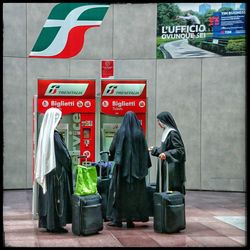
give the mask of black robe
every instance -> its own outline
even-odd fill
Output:
[[[163,161],[162,160],[160,165],[161,169],[162,177],[162,185],[163,191],[166,191],[166,161],[168,161],[169,177],[169,190],[178,191],[184,194],[186,193],[185,188],[185,183],[186,179],[185,174],[185,165],[186,157],[184,144],[182,140],[181,135],[172,116],[169,112],[161,112],[157,117],[161,122],[168,125],[175,129],[175,130],[170,131],[166,138],[164,142],[161,142],[161,147],[154,147],[151,151],[151,155],[158,157],[160,153],[165,153],[167,159]],[[157,192],[159,189],[159,169],[157,172]]]
[[[65,144],[62,136],[59,132],[55,130],[54,135],[54,140],[56,163],[56,168],[46,175],[47,192],[44,195],[40,184],[39,187],[39,203],[38,207],[39,219],[39,227],[46,228],[50,230],[55,230],[64,226],[67,224],[72,222],[71,195],[73,194],[72,175],[72,164],[71,157]]]
[[[109,196],[107,208],[107,218],[115,222],[122,221],[141,221],[146,222],[149,218],[149,207],[146,190],[146,182],[145,178],[148,173],[148,168],[151,167],[151,161],[145,137],[140,123],[133,112],[127,112],[119,129],[114,137],[110,147],[110,160],[115,162],[113,170],[109,193]]]

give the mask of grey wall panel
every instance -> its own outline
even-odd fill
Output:
[[[201,59],[181,59],[175,60],[171,60],[157,60],[157,74],[156,97],[156,115],[160,112],[165,111],[169,111],[173,116],[182,135],[186,151],[186,188],[200,189],[200,112],[201,98],[200,100],[201,84]],[[160,140],[162,131],[157,124],[157,132],[156,136],[157,144],[160,145]]]
[[[27,185],[31,188],[32,180],[32,99],[35,94],[37,94],[37,82],[38,78],[68,78],[69,76],[69,61],[67,60],[58,59],[54,60],[50,59],[42,59],[29,58],[27,61],[27,91],[26,95],[27,101],[27,132],[26,130],[27,136],[27,161],[25,166],[27,166]]]
[[[28,85],[27,99],[28,99],[30,103],[30,108],[31,106],[31,100],[33,95],[37,93],[37,79],[40,78],[68,78],[70,73],[69,68],[69,64],[70,64],[69,60],[61,59],[45,59],[29,58],[27,61],[27,75]]]
[[[204,59],[202,69],[203,76],[202,89],[202,149],[201,154],[202,162],[201,166],[202,176],[202,189],[215,190],[228,190],[241,191],[245,190],[245,145],[246,141],[245,122],[245,112],[246,108],[245,103],[245,57],[224,57],[218,58]]]
[[[96,81],[96,92],[99,96],[100,94],[100,60],[71,60],[70,65],[70,77],[72,78],[91,79],[95,79]]]
[[[3,31],[4,29],[3,38],[3,56],[24,57],[26,57],[26,3],[10,3],[6,4],[7,3],[3,4]]]
[[[54,3],[28,3],[27,6],[27,56],[28,56],[36,42],[39,35],[52,9],[56,4]]]
[[[27,85],[26,78],[26,59],[16,58],[3,58],[3,65],[4,69],[3,74],[3,112],[4,110],[3,119],[3,131],[4,135],[3,140],[3,184],[4,188],[27,188],[26,183],[27,174],[26,171],[26,153],[27,149],[26,128],[27,123],[26,118],[26,89]]]
[[[114,42],[114,59],[150,59],[155,58],[156,52],[156,4],[114,4],[114,32],[113,36]]]

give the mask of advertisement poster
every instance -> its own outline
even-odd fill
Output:
[[[157,3],[157,47],[156,49],[157,59],[193,58],[200,57],[236,56],[242,56],[246,55],[246,33],[245,29],[246,13],[246,3]]]

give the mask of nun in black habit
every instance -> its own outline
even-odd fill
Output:
[[[110,155],[109,160],[114,161],[114,167],[110,186],[108,203],[107,208],[107,218],[112,221],[107,224],[110,226],[122,227],[122,223],[123,221],[127,222],[127,227],[135,227],[133,221],[147,222],[149,219],[148,203],[146,189],[146,182],[145,178],[148,173],[148,168],[151,167],[151,161],[146,140],[139,120],[137,118],[134,112],[130,111],[125,114],[121,125],[113,139],[110,148]]]
[[[39,215],[39,228],[46,228],[48,232],[59,233],[65,233],[68,231],[63,227],[67,224],[72,222],[71,200],[71,196],[73,192],[71,161],[71,157],[65,144],[62,135],[58,132],[56,128],[60,121],[62,114],[61,110],[54,108],[50,108],[45,113],[42,123],[39,135],[36,158],[35,175],[36,180],[39,185],[38,213]]]
[[[161,147],[150,147],[151,155],[161,158],[161,164],[160,164],[162,176],[162,183],[163,191],[166,191],[166,161],[168,162],[169,176],[169,190],[178,191],[184,194],[186,193],[185,188],[185,179],[186,181],[185,172],[185,165],[186,157],[184,144],[179,130],[178,129],[175,121],[171,113],[167,112],[162,112],[157,115],[158,123],[163,130],[161,141]],[[157,172],[157,190],[159,190],[159,181],[158,177],[159,173],[159,169]]]

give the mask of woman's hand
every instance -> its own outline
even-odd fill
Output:
[[[148,151],[151,151],[153,148],[153,146],[150,146],[148,149]]]
[[[166,155],[163,153],[162,152],[159,156],[160,159],[162,160],[166,160]]]

